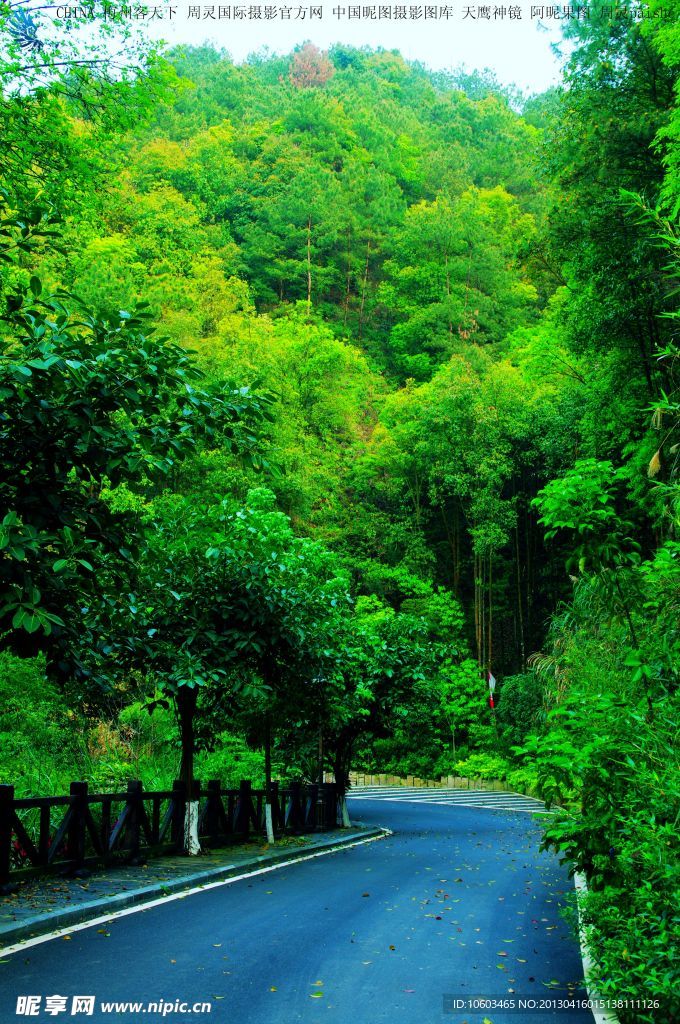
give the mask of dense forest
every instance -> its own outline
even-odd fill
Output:
[[[37,45],[36,22],[0,4],[2,351],[0,355],[0,779],[26,794],[61,793],[75,777],[107,790],[131,777],[165,787],[174,778],[315,778],[323,766],[345,785],[350,767],[433,778],[452,773],[503,779],[560,807],[544,839],[587,875],[603,994],[661,999],[661,1011],[621,1014],[622,1021],[668,1021],[680,1012],[677,966],[678,815],[677,730],[680,604],[678,323],[680,315],[680,24],[661,18],[607,17],[598,1],[589,20],[568,23],[561,87],[527,98],[483,72],[434,72],[391,51],[303,45],[287,56],[256,54],[240,65],[209,46],[159,53],[131,50],[123,70],[89,51]],[[490,707],[488,673],[499,681]]]

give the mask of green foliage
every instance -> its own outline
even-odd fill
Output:
[[[462,736],[464,742],[473,741],[480,725],[488,725],[487,692],[477,662],[468,658],[457,664],[447,657],[439,667],[436,683],[440,712],[447,724],[451,737],[452,756],[456,756],[456,740]]]
[[[7,296],[6,333],[3,339],[0,366],[2,464],[0,500],[7,511],[0,526],[0,557],[3,568],[0,620],[5,631],[10,627],[19,650],[27,646],[21,634],[56,634],[57,641],[80,632],[75,625],[76,607],[92,599],[97,571],[127,574],[136,543],[129,513],[115,513],[101,495],[102,488],[126,483],[144,487],[163,479],[203,441],[223,444],[257,462],[255,424],[266,415],[267,398],[259,401],[246,389],[200,385],[201,375],[184,351],[155,335],[146,310],[119,311],[111,321],[99,319],[66,292],[45,295],[41,280],[35,275]],[[12,217],[4,218],[4,253],[33,251],[37,236],[53,235],[52,219],[37,210],[25,221]]]
[[[593,952],[598,968],[598,986],[603,994],[623,993],[630,998],[643,989],[660,1002],[662,1019],[672,1019],[677,1013],[678,976],[667,955],[680,938],[677,919],[672,910],[680,876],[677,845],[677,823],[680,806],[677,753],[678,694],[657,705],[651,723],[644,703],[630,697],[576,690],[549,714],[550,732],[525,744],[524,750],[537,766],[539,791],[546,800],[571,805],[572,811],[559,811],[545,833],[545,845],[553,847],[577,869],[586,873],[591,891],[585,907],[586,919],[597,926]],[[622,1015],[622,1019],[653,1021],[661,1018],[655,1015]]]
[[[0,653],[0,782],[14,785],[17,795],[49,795],[66,793],[70,780],[80,777],[81,766],[86,762],[86,728],[69,708],[65,698],[47,678],[44,658],[20,659],[6,650]]]
[[[412,736],[427,733],[434,705],[434,696],[430,680],[439,659],[439,650],[429,641],[426,621],[396,612],[373,599],[369,599],[358,605],[354,621],[345,622],[345,634],[337,638],[338,661],[335,678],[337,691],[326,733],[335,779],[345,786],[354,751],[367,737],[382,738],[392,735]]]
[[[219,779],[225,787],[238,788],[241,780],[251,780],[254,787],[263,787],[265,778],[264,758],[262,752],[250,749],[241,736],[222,731],[215,738],[215,750],[200,752],[196,761],[196,776],[204,780]]]
[[[396,370],[405,378],[426,379],[437,365],[460,348],[462,340],[474,339],[478,344],[499,339],[525,317],[535,297],[535,289],[524,279],[517,260],[520,245],[526,245],[533,232],[533,218],[521,212],[518,202],[501,187],[491,190],[468,190],[455,203],[439,195],[432,203],[423,201],[410,207],[394,241],[392,258],[385,264],[386,283],[379,288],[378,299],[397,319],[390,338]]]
[[[505,780],[509,770],[509,765],[506,759],[497,754],[483,753],[470,754],[465,760],[455,762],[455,774],[466,777],[490,780],[496,779]]]
[[[540,491],[534,503],[541,513],[540,523],[546,527],[546,540],[558,535],[560,531],[569,531],[577,542],[569,563],[582,571],[586,569],[593,571],[639,561],[639,544],[631,537],[632,523],[622,520],[616,509],[616,487],[618,478],[610,461],[577,460],[563,478],[554,480]]]
[[[527,734],[538,731],[544,723],[545,711],[545,683],[534,671],[505,677],[500,685],[498,705],[496,711],[496,716],[502,741],[508,750],[512,745],[519,745]]]

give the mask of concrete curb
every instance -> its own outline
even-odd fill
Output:
[[[594,1001],[602,999],[593,980],[597,970],[596,965],[588,950],[588,941],[592,928],[583,923],[580,904],[582,899],[588,891],[585,875],[579,872],[574,873],[574,883],[576,894],[579,928],[579,937],[586,989],[589,1000]],[[596,1024],[619,1024],[618,1017],[610,1010],[591,1009]]]
[[[307,848],[296,848],[270,852],[244,860],[239,863],[227,864],[191,873],[180,878],[154,883],[107,897],[84,902],[72,907],[49,914],[36,915],[19,922],[14,926],[0,927],[0,951],[23,941],[112,914],[136,905],[142,906],[164,896],[168,896],[261,869],[285,864],[290,861],[302,861],[326,853],[331,853],[370,840],[385,838],[391,834],[390,830],[376,825],[360,829],[355,827],[346,835],[327,840],[322,840]]]

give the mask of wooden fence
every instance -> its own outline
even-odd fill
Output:
[[[360,772],[349,772],[350,787],[374,786],[440,788],[478,789],[493,791],[514,791],[503,781],[494,779],[490,780],[477,777],[447,776],[441,776],[439,780],[423,779],[416,776],[400,777],[382,773],[378,774],[372,774]],[[331,782],[333,775],[326,775],[326,780]]]
[[[169,791],[144,791],[140,781],[130,781],[126,792],[107,794],[89,794],[87,782],[72,782],[69,796],[57,797],[15,798],[13,785],[0,785],[0,885],[7,884],[12,873],[22,870],[77,869],[85,865],[130,862],[145,856],[182,851],[187,793],[185,785],[177,781]],[[202,846],[211,847],[240,841],[265,833],[265,790],[253,790],[250,782],[243,781],[238,789],[223,789],[219,781],[210,781],[204,790],[197,781],[191,799],[199,801],[198,831]],[[305,785],[296,782],[284,788],[272,783],[272,816],[275,833],[301,834],[335,828],[338,822],[338,793],[334,784]]]

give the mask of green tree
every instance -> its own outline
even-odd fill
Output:
[[[358,605],[354,622],[348,624],[350,630],[341,635],[337,673],[340,686],[339,694],[334,704],[327,729],[327,747],[336,782],[343,792],[347,789],[352,759],[360,738],[386,736],[405,722],[412,710],[422,706],[428,687],[428,676],[434,665],[434,649],[427,641],[427,627],[423,620],[404,614],[398,614],[370,599]]]
[[[398,317],[390,335],[396,364],[402,375],[421,379],[430,375],[433,368],[471,339],[477,342],[500,341],[504,334],[524,317],[535,298],[535,290],[523,277],[518,255],[520,245],[527,243],[533,231],[532,218],[522,212],[509,194],[499,187],[493,190],[469,190],[456,200],[440,196],[432,203],[423,201],[409,208],[403,227],[394,238],[392,259],[385,265],[388,281],[380,291],[380,298]]]
[[[440,666],[437,678],[437,689],[440,711],[447,724],[450,735],[452,760],[456,758],[456,738],[467,737],[486,715],[486,689],[476,661],[469,658],[457,663],[448,657]]]
[[[200,440],[223,443],[252,460],[258,458],[254,428],[266,413],[267,399],[258,399],[246,389],[234,390],[224,385],[203,386],[200,373],[185,352],[154,335],[146,310],[121,311],[109,321],[99,319],[66,293],[44,294],[40,279],[34,275],[9,296],[0,364],[2,467],[0,491],[3,514],[0,538],[3,572],[1,616],[6,643],[28,654],[46,642],[54,650],[79,636],[82,604],[97,590],[97,574],[113,558],[124,578],[141,537],[128,511],[116,511],[104,492],[124,484],[148,488],[169,477],[179,462],[195,451]],[[26,219],[5,218],[4,229],[17,237],[19,251],[32,249],[35,232],[53,234],[53,225],[44,226],[47,219],[37,211]]]
[[[159,691],[174,702],[179,726],[182,756],[180,775],[191,794],[194,783],[195,725],[201,691],[212,687],[257,700],[264,732],[268,835],[273,842],[271,803],[271,745],[276,723],[295,715],[318,726],[319,688],[333,660],[332,638],[348,605],[347,584],[334,557],[315,541],[295,537],[287,517],[275,509],[274,494],[264,489],[252,491],[244,508],[226,500],[218,506],[202,507],[189,500],[168,499],[162,503],[140,565],[139,583],[116,630],[122,661],[138,665]],[[186,841],[188,852],[197,852],[194,800],[189,801]]]

